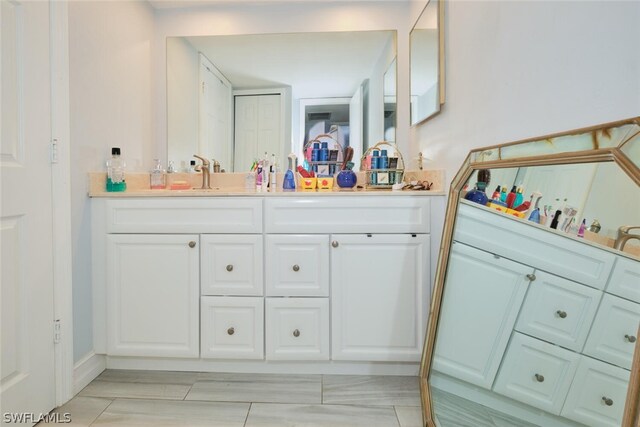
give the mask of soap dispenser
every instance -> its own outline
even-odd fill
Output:
[[[126,190],[125,173],[125,163],[121,156],[121,151],[119,147],[113,147],[111,150],[112,157],[106,162],[107,170],[106,191],[111,192],[122,192]]]
[[[283,184],[283,190],[296,190],[296,184],[294,170],[298,169],[297,168],[297,158],[295,154],[291,153],[288,157],[288,169],[284,175]]]

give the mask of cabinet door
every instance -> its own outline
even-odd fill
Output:
[[[619,427],[622,422],[630,373],[625,370],[582,355],[578,368],[562,411],[561,415],[568,418],[593,427]]]
[[[126,356],[189,357],[197,357],[199,352],[199,321],[198,317],[199,281],[198,267],[199,247],[197,235],[112,235],[107,236],[107,316],[108,354]]]
[[[521,311],[516,328],[519,331],[553,343],[577,352],[582,350],[598,307],[602,295],[601,291],[540,271],[536,271],[536,281],[531,284]]]
[[[331,237],[332,359],[337,360],[402,361],[419,361],[426,327],[429,278],[429,235],[335,235]]]
[[[495,392],[555,414],[559,415],[575,373],[580,355],[579,354],[522,334],[514,333],[496,380],[494,388]]]
[[[201,301],[201,357],[206,358],[259,359],[263,359],[264,313],[263,297],[218,297],[202,296]]]
[[[267,235],[266,240],[266,294],[270,296],[329,296],[329,236],[325,235]]]
[[[588,338],[583,353],[604,361],[627,369],[631,368],[635,344],[638,338],[637,333],[640,322],[640,304],[619,298],[605,293]]]
[[[329,303],[328,298],[266,298],[266,358],[273,360],[329,360]]]
[[[535,269],[463,244],[456,241],[452,247],[448,264],[447,277],[438,324],[437,342],[433,359],[433,368],[438,371],[477,385],[490,389],[498,369],[530,281],[527,275],[532,274]]]
[[[261,235],[201,235],[201,285],[202,295],[246,295],[259,296],[263,295],[263,241]]]

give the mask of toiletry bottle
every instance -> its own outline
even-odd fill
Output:
[[[155,163],[154,167],[150,172],[150,189],[166,189],[166,174],[162,167],[159,159],[155,159]]]
[[[496,200],[500,200],[500,192],[501,188],[499,184],[496,189],[493,193],[491,197],[491,199]]]
[[[168,163],[167,172],[168,174],[177,172],[174,166],[173,161],[170,160]]]
[[[514,209],[521,205],[523,202],[523,193],[522,195],[523,190],[522,187],[518,187],[516,191],[516,197],[513,206]]]
[[[271,191],[276,191],[276,179],[277,167],[275,154],[272,154],[272,158],[270,168],[270,180],[269,178],[270,183],[269,183]]]
[[[477,182],[475,188],[465,194],[465,199],[471,201],[478,203],[482,205],[486,205],[488,201],[488,198],[485,193],[486,183],[482,182]]]
[[[586,219],[583,219],[580,226],[578,230],[577,236],[580,237],[584,237],[584,235],[586,227]]]
[[[506,203],[508,208],[512,209],[516,199],[516,186],[514,185],[511,190],[511,192],[507,195],[506,199]]]
[[[260,191],[262,190],[263,176],[263,166],[261,161],[259,161],[257,166],[255,176],[255,182],[256,190]]]
[[[374,172],[371,172],[370,181],[371,184],[377,184],[377,172],[374,171],[378,169],[379,169],[379,150],[374,150],[372,151],[371,164],[371,170]]]
[[[500,201],[501,201],[506,204],[507,192],[507,188],[503,186],[501,190],[500,197]]]
[[[294,153],[291,153],[288,157],[288,169],[285,174],[283,180],[283,190],[295,190],[296,188],[295,174],[294,171],[296,168],[297,159]]]
[[[562,212],[561,210],[556,210],[551,223],[550,228],[555,229],[557,229],[560,217],[560,216]]]
[[[531,213],[528,218],[529,221],[539,224],[540,222],[540,212],[539,208],[536,207]]]
[[[197,173],[196,168],[196,161],[194,160],[190,160],[190,165],[188,171],[188,173],[192,173],[193,174]]]
[[[106,162],[107,170],[106,191],[111,192],[122,192],[126,190],[126,185],[124,171],[125,173],[125,161],[120,157],[121,152],[119,147],[113,147],[111,151],[112,157]]]

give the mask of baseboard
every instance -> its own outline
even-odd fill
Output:
[[[91,352],[80,360],[74,365],[73,384],[73,390],[74,396],[78,393],[106,369],[106,357],[103,355],[99,355]]]

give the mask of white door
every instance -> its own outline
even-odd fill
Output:
[[[200,154],[219,161],[223,169],[229,170],[232,166],[231,113],[233,99],[231,83],[225,78],[207,58],[200,54],[200,114],[199,127],[200,131],[199,152],[194,154]]]
[[[416,362],[420,360],[423,339],[426,327],[429,277],[429,234],[404,234],[390,235],[377,234],[373,235],[331,235],[331,288],[332,360],[390,361]]]
[[[358,160],[362,157],[363,143],[363,97],[362,86],[359,86],[357,90],[351,99],[349,105],[349,146],[354,149],[353,160],[355,164],[354,169],[358,169],[360,165]]]
[[[1,316],[0,378],[1,407],[3,413],[48,413],[55,405],[53,321],[53,282],[51,168],[49,160],[49,144],[51,136],[49,37],[49,3],[43,2],[0,0],[1,36],[1,135],[0,164],[2,192],[0,213],[1,249],[1,279],[0,296]]]
[[[234,171],[245,171],[249,169],[254,160],[263,158],[266,151],[270,160],[274,153],[280,162],[279,169],[286,167],[283,160],[285,156],[284,150],[283,131],[281,124],[281,95],[244,95],[235,97],[235,129],[234,152]]]

